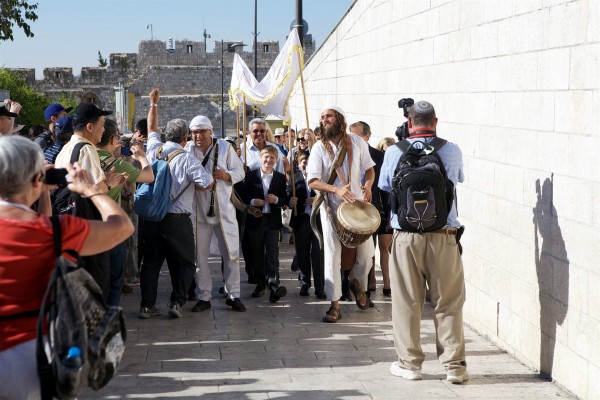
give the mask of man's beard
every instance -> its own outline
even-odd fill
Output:
[[[336,122],[332,124],[327,127],[324,127],[323,132],[324,136],[327,140],[331,140],[337,137],[341,132],[341,125],[338,120]]]

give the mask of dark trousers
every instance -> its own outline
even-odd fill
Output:
[[[310,222],[310,216],[304,212],[299,218],[298,224],[296,229],[294,229],[296,254],[297,256],[298,267],[300,271],[299,276],[300,283],[309,287],[311,286],[311,269],[314,282],[315,293],[324,293],[324,267],[323,253],[319,247],[318,239],[311,229]]]
[[[114,247],[110,252],[110,283],[107,301],[108,306],[119,306],[121,292],[123,281],[124,270],[127,254],[127,240]]]
[[[93,278],[99,286],[102,291],[105,302],[108,297],[110,282],[110,251],[91,256],[86,256],[81,258],[83,262],[83,267]]]
[[[170,302],[177,302],[182,305],[187,301],[187,292],[194,278],[195,268],[195,247],[192,223],[188,214],[173,214],[169,213],[161,222],[155,222],[145,221],[144,226],[145,244],[144,262],[142,266],[140,278],[141,282],[142,307],[151,307],[156,304],[158,282],[161,266],[166,258],[171,278],[172,290],[170,297]]]
[[[257,284],[279,284],[279,229],[271,228],[271,214],[263,214],[259,223],[254,226],[246,226],[246,233],[248,236],[252,250],[253,256],[252,270]]]

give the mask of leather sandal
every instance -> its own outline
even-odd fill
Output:
[[[365,310],[369,308],[369,304],[367,296],[361,289],[360,284],[357,279],[353,279],[350,283],[350,289],[354,296],[356,304],[361,310]]]
[[[326,313],[326,314],[323,318],[323,322],[330,323],[334,323],[341,319],[342,319],[342,317],[341,312],[339,308],[331,307],[330,308]]]

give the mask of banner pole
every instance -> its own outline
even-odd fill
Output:
[[[291,135],[290,133],[291,121],[290,119],[288,126],[287,132],[288,136],[288,144],[290,164],[291,175],[291,179],[292,197],[296,197],[295,183],[294,166],[293,152]],[[297,216],[297,207],[295,204],[294,209],[294,216]],[[297,153],[296,156],[297,158]]]
[[[246,108],[245,95],[243,95],[243,100],[242,105],[243,109],[242,113],[243,117],[243,124],[242,128],[244,133],[243,135],[244,145],[244,173],[246,172],[247,164],[247,141],[246,112]]]

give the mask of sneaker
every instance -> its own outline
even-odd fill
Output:
[[[174,302],[169,304],[169,309],[168,314],[173,318],[180,318],[182,317],[181,306],[178,302]]]
[[[147,319],[161,315],[159,309],[155,306],[151,306],[153,307],[141,307],[140,312],[138,316],[141,319]]]
[[[390,367],[390,372],[392,375],[400,377],[407,380],[421,380],[422,378],[421,370],[415,370],[407,369],[400,367],[399,362],[393,362]]]
[[[191,311],[194,312],[198,312],[205,311],[211,308],[211,304],[210,301],[206,301],[200,300],[192,307]]]
[[[232,307],[232,311],[242,312],[246,311],[246,308],[239,298],[236,298],[232,299],[228,298],[227,300],[226,298],[226,305]]]
[[[467,371],[465,369],[463,372],[459,372],[455,370],[450,370],[452,371],[448,371],[446,380],[454,384],[460,384],[470,379],[469,378]]]

